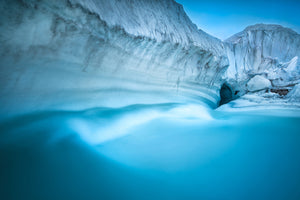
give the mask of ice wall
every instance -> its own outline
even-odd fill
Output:
[[[137,36],[143,36],[160,41],[169,41],[174,43],[178,43],[182,45],[190,45],[192,44],[206,50],[213,52],[217,55],[224,55],[224,49],[222,43],[219,39],[215,38],[200,30],[191,21],[184,11],[183,6],[172,0],[121,0],[123,1],[115,0],[70,0],[74,3],[82,6],[92,12],[95,13],[110,26],[120,26],[128,33]]]
[[[0,3],[1,18],[0,29],[0,39],[1,43],[0,56],[1,60],[0,67],[0,90],[1,116],[5,116],[48,109],[69,109],[73,110],[104,106],[115,107],[136,104],[196,101],[208,103],[212,106],[216,106],[219,100],[218,90],[222,81],[221,77],[228,65],[225,50],[221,41],[210,36],[197,28],[188,18],[184,12],[182,6],[171,0],[157,1],[141,0],[137,1],[77,0],[43,0],[39,1],[5,0]]]
[[[233,36],[225,41],[225,44],[227,48],[227,54],[229,59],[230,65],[224,77],[231,84],[235,91],[239,91],[241,96],[242,95],[247,92],[247,84],[250,79],[257,75],[269,79],[273,85],[269,88],[276,92],[280,90],[291,90],[294,85],[300,82],[300,65],[298,61],[300,54],[300,35],[292,30],[278,25],[257,24],[246,28],[245,30]]]

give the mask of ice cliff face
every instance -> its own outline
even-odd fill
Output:
[[[247,27],[245,30],[233,36],[225,41],[230,65],[225,75],[225,78],[238,94],[237,95],[242,95],[249,91],[253,91],[249,86],[255,82],[260,83],[251,79],[258,76],[260,80],[266,79],[265,84],[269,79],[272,84],[267,88],[263,87],[263,89],[269,89],[273,92],[278,93],[285,93],[292,89],[297,84],[300,82],[300,66],[298,59],[300,56],[300,35],[292,30],[278,25],[271,25],[259,24]],[[257,85],[255,88],[261,86]]]
[[[221,98],[221,104],[250,92],[265,90],[286,95],[290,90],[294,93],[286,96],[295,99],[298,89],[293,89],[299,82],[300,35],[292,30],[275,25],[259,25],[251,26],[223,42],[198,29],[189,19],[181,6],[172,0],[33,0],[2,0],[0,4],[1,17],[0,22],[0,60],[0,96],[0,117],[48,109],[56,109],[77,110],[101,106],[117,107],[134,104],[145,104],[194,101],[206,102],[215,108]]]
[[[79,109],[97,106],[108,106],[115,107],[139,103],[155,103],[191,101],[205,101],[215,107],[219,100],[218,92],[222,81],[221,77],[228,65],[225,49],[221,41],[197,29],[184,12],[182,6],[171,0],[156,1],[144,0],[133,1],[125,0],[120,1],[114,0],[56,0],[52,1],[46,0],[5,0],[0,2],[1,19],[0,28],[0,40],[1,44],[0,55],[1,62],[0,85],[1,104],[1,115],[7,115],[47,109]]]
[[[198,30],[197,26],[191,22],[191,21],[184,11],[182,5],[178,4],[172,0],[143,0],[139,1],[129,0],[112,0],[108,1],[104,0],[71,0],[72,3],[78,4],[92,12],[95,13],[110,26],[120,26],[128,33],[135,36],[144,36],[148,38],[154,39],[159,42],[165,41],[169,41],[173,43],[178,43],[182,45],[194,45],[206,50],[213,52],[217,55],[224,55],[224,49],[220,40],[209,35],[201,30]]]

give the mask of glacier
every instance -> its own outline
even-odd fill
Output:
[[[165,103],[171,101],[179,102],[194,101],[204,101],[214,107],[218,105],[219,98],[218,91],[222,81],[221,76],[228,66],[228,62],[222,42],[197,29],[184,12],[181,6],[172,1],[137,1],[133,3],[126,1],[120,4],[113,1],[46,1],[2,1],[1,10],[2,15],[1,32],[1,86],[1,96],[6,96],[1,102],[1,113],[6,115],[2,117],[12,116],[34,111],[42,111],[48,109],[68,109],[77,110],[100,106],[117,107],[140,103]],[[128,11],[131,15],[124,15],[124,6],[130,7]],[[149,11],[138,11],[141,6],[148,7]],[[100,9],[109,10],[113,9],[114,18],[111,11],[106,13]],[[153,20],[148,22],[144,20],[145,17]],[[167,9],[167,14],[163,13]]]
[[[0,0],[0,9],[0,199],[146,199],[213,199],[217,200],[288,199],[300,199],[300,155],[299,137],[300,109],[300,35],[294,31],[279,25],[257,24],[249,27],[224,41],[209,35],[192,23],[181,5],[172,0]]]
[[[228,58],[230,63],[224,77],[227,83],[235,94],[232,94],[232,99],[242,97],[246,100],[247,95],[257,96],[258,98],[267,99],[271,97],[276,100],[280,104],[289,104],[290,100],[286,94],[299,84],[300,80],[300,65],[298,61],[300,54],[299,43],[300,45],[300,35],[291,29],[283,27],[279,25],[265,24],[257,24],[246,28],[246,29],[224,41],[226,45]],[[258,93],[252,94],[253,90],[246,86],[256,81],[257,77],[261,77],[260,80],[265,79],[264,83],[266,87],[260,89],[266,89],[267,94]],[[271,81],[271,85],[269,84],[267,80]],[[296,107],[300,106],[296,102]],[[260,83],[258,87],[262,86]]]
[[[272,86],[267,88],[271,94],[291,91],[295,85],[299,83],[299,34],[289,29],[276,25],[259,24],[248,28],[223,42],[198,29],[190,20],[181,6],[173,1],[141,1],[137,2],[117,1],[46,1],[2,1],[1,45],[1,95],[7,97],[1,100],[1,110],[0,119],[34,111],[41,111],[49,109],[64,109],[79,110],[99,106],[119,107],[134,104],[164,103],[171,102],[204,102],[215,109],[218,105],[241,97],[250,92],[246,84],[257,74],[271,81]],[[227,88],[228,94],[225,100],[221,100],[223,88]],[[140,7],[148,8],[141,11]],[[125,9],[130,14],[124,14]],[[283,103],[291,102],[287,100]]]

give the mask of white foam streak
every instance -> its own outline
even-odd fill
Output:
[[[70,127],[75,131],[79,133],[83,139],[93,144],[98,144],[122,137],[133,132],[134,129],[141,125],[148,123],[153,120],[166,120],[187,121],[185,120],[194,121],[198,121],[200,122],[214,120],[207,108],[201,105],[192,105],[180,105],[166,111],[161,110],[157,109],[151,109],[139,111],[132,111],[123,115],[115,120],[110,120],[105,124],[100,118],[94,119],[90,119],[86,120],[77,118],[70,121]]]

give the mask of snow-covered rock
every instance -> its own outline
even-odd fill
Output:
[[[252,92],[261,90],[270,88],[271,86],[271,82],[269,80],[264,77],[260,75],[257,75],[255,76],[248,81],[247,85],[247,89]]]

